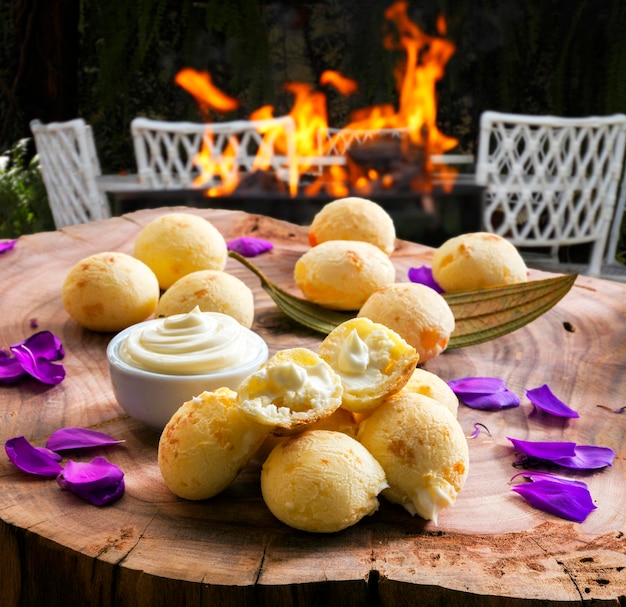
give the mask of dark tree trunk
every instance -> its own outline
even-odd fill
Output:
[[[76,118],[78,110],[78,84],[77,73],[79,41],[78,34],[79,0],[19,0],[16,4],[15,22],[19,60],[16,73],[14,101],[25,121],[36,118],[44,122]],[[26,136],[30,133],[27,123],[21,128]]]

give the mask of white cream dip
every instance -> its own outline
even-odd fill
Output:
[[[244,366],[259,357],[260,340],[257,335],[226,314],[214,312],[203,312],[197,307],[187,314],[179,314],[142,323],[135,331],[131,331],[120,346],[119,355],[127,364],[148,371],[176,375],[196,375],[217,373]]]

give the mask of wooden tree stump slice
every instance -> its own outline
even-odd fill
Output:
[[[610,410],[624,405],[626,390],[626,285],[581,276],[560,304],[526,327],[486,344],[446,352],[424,366],[446,380],[472,375],[501,376],[523,401],[519,408],[487,413],[460,406],[458,418],[468,437],[478,421],[491,431],[469,439],[471,473],[455,505],[441,513],[437,527],[382,499],[378,513],[339,533],[326,535],[299,532],[278,522],[263,503],[259,482],[260,466],[253,461],[222,494],[201,503],[184,501],[171,494],[162,481],[156,460],[158,435],[126,415],[114,399],[104,352],[111,335],[94,333],[77,326],[64,311],[59,293],[68,270],[83,257],[106,250],[132,253],[134,240],[141,227],[160,214],[181,210],[207,217],[227,239],[246,234],[272,240],[276,249],[253,260],[274,281],[298,294],[291,274],[296,259],[308,249],[306,227],[236,211],[166,207],[20,238],[14,249],[0,256],[0,348],[5,349],[39,330],[51,330],[65,346],[67,378],[57,386],[45,386],[31,379],[0,388],[1,440],[22,435],[39,446],[59,427],[78,426],[98,429],[125,440],[124,444],[71,455],[82,462],[102,454],[125,471],[126,493],[118,503],[100,509],[59,488],[55,481],[32,477],[17,470],[4,454],[0,459],[0,606],[44,606],[254,605],[460,605],[501,606],[601,604],[623,606],[626,595],[626,417]],[[618,453],[613,466],[598,472],[572,475],[587,482],[597,508],[581,525],[536,510],[509,489],[515,455],[507,436],[527,440],[565,440],[612,447]],[[257,310],[254,329],[266,339],[272,352],[297,345],[316,349],[322,337],[292,323],[275,306],[252,273],[231,258],[226,268],[253,288]],[[579,412],[581,418],[564,421],[529,415],[532,408],[523,392],[546,383],[560,399]],[[393,257],[400,281],[406,281],[408,268],[430,262],[432,249],[400,240]],[[533,271],[530,278],[546,277]]]

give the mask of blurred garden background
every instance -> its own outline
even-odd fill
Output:
[[[348,98],[327,90],[330,126],[343,126],[351,110],[395,100],[394,57],[382,44],[384,13],[391,0],[312,0],[299,2],[258,0],[16,0],[2,2],[0,16],[0,238],[53,228],[28,124],[34,117],[46,122],[82,117],[93,127],[103,173],[135,172],[129,121],[138,116],[174,120],[200,120],[204,119],[191,96],[174,84],[174,76],[183,66],[209,71],[216,85],[241,103],[234,114],[211,116],[214,121],[245,117],[262,105],[274,104],[276,116],[289,111],[291,96],[282,89],[285,82],[305,82],[316,85],[323,70],[333,69],[358,82],[360,91]],[[626,111],[626,3],[619,0],[409,0],[409,17],[426,33],[437,35],[437,17],[445,16],[448,38],[457,46],[438,88],[438,119],[440,131],[459,140],[458,152],[475,153],[479,115],[486,109],[567,116],[603,115]]]

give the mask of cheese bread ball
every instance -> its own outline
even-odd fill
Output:
[[[254,297],[250,288],[241,280],[235,276],[221,270],[200,270],[183,276],[161,295],[154,316],[170,316],[176,314],[186,314],[198,306],[202,312],[219,312],[233,317],[241,324],[247,328],[251,328],[254,320]]]
[[[382,494],[385,498],[404,507],[409,513],[437,523],[438,516],[442,509],[453,505],[466,480],[469,468],[469,455],[467,442],[460,424],[451,412],[430,398],[414,393],[402,392],[391,397],[377,408],[360,424],[357,438],[378,461],[384,469],[389,486]]]
[[[318,348],[318,353],[340,376],[343,386],[342,407],[356,413],[362,413],[370,410],[377,406],[388,396],[398,391],[404,386],[416,367],[419,357],[415,349],[393,330],[367,318],[354,318],[343,323],[328,334]]]
[[[312,247],[329,240],[356,240],[368,242],[378,247],[387,255],[391,255],[395,247],[396,234],[393,219],[382,206],[370,200],[357,197],[349,197],[336,200],[327,204],[315,215],[309,229],[309,242]]]
[[[223,270],[226,264],[228,252],[226,242],[220,232],[208,221],[197,215],[177,212],[164,215],[153,220],[144,227],[137,236],[134,245],[134,256],[148,265],[156,274],[161,289],[166,290],[181,277],[195,271],[208,269]]]
[[[454,315],[444,297],[426,285],[408,282],[409,283],[396,283],[383,287],[372,294],[358,312],[358,317],[367,317],[394,330],[418,351],[420,364],[437,356],[446,349],[455,326]]]
[[[358,422],[355,415],[346,409],[340,407],[334,411],[331,415],[319,421],[307,426],[303,431],[322,430],[330,430],[344,433],[356,439],[358,428]],[[292,436],[278,436],[268,435],[253,457],[254,460],[262,463],[276,445],[290,439]]]
[[[246,417],[267,429],[269,433],[279,436],[300,432],[308,426],[329,416],[341,406],[343,387],[339,377],[328,364],[316,353],[306,348],[293,348],[278,351],[255,372],[246,378],[238,387],[238,400],[240,409]]]
[[[318,430],[305,432],[275,446],[263,465],[261,475],[261,487],[264,501],[274,516],[287,525],[300,530],[321,533],[330,533],[340,531],[357,523],[365,516],[373,514],[379,507],[378,495],[387,485],[382,467],[362,445],[345,433],[331,431]]]
[[[158,463],[162,477],[170,490],[179,497],[191,500],[201,500],[210,498],[224,490],[235,478],[264,440],[266,434],[264,430],[244,417],[237,408],[237,394],[228,388],[220,388],[212,392],[204,392],[182,405],[166,425],[160,438],[158,449]]]
[[[465,234],[449,239],[434,251],[432,262],[433,279],[447,292],[455,292],[524,282],[528,281],[527,266],[516,247],[499,235],[486,232],[478,232]]]
[[[376,289],[395,282],[395,269],[389,257],[373,244],[359,241],[341,240],[333,240],[324,242],[309,250],[297,260],[294,270],[294,280],[306,299],[324,307],[339,310],[358,310],[366,300]]]
[[[454,392],[446,382],[437,375],[422,368],[416,368],[407,382],[400,392],[400,394],[407,392],[414,392],[431,398],[451,411],[457,417],[459,403],[458,398]]]
[[[120,252],[103,252],[85,258],[74,265],[64,280],[61,293],[63,306],[72,319],[85,328],[101,332],[117,332],[131,325],[145,320],[154,313],[160,293],[157,277],[147,265],[131,256]]]

